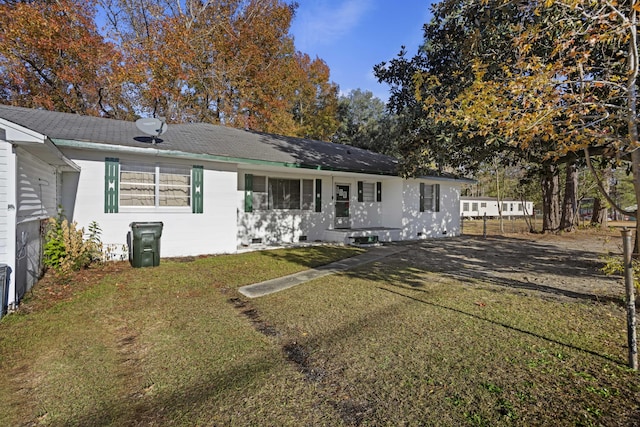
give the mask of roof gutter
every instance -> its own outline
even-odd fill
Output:
[[[437,176],[421,176],[417,179],[422,179],[434,181],[439,181],[456,182],[468,184],[472,184],[477,183],[477,181],[473,179],[465,178],[447,177]]]

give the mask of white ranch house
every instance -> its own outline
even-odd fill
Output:
[[[490,218],[495,218],[500,215],[498,202],[495,197],[468,197],[462,196],[460,199],[460,216],[466,218],[483,218],[485,215]],[[501,212],[503,217],[521,217],[534,215],[534,209],[533,202],[529,201],[523,201],[506,199],[501,201]]]
[[[322,241],[348,243],[359,237],[384,242],[455,236],[460,232],[460,187],[469,180],[443,176],[429,176],[416,179],[402,179],[397,175],[395,159],[349,146],[266,134],[206,124],[170,125],[168,131],[155,144],[130,122],[0,105],[0,262],[8,267],[8,306],[14,306],[40,276],[43,223],[61,207],[66,217],[85,228],[94,220],[102,229],[102,241],[113,249],[115,256],[126,254],[127,235],[132,222],[162,221],[161,257],[232,253],[250,245]]]

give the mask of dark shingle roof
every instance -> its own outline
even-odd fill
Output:
[[[0,117],[7,120],[45,135],[53,141],[66,140],[106,144],[111,145],[176,151],[193,154],[200,154],[250,160],[292,164],[302,167],[390,175],[397,175],[397,160],[391,157],[346,145],[262,133],[202,123],[169,125],[166,133],[161,136],[158,144],[152,145],[151,138],[138,130],[134,122],[124,121],[73,114],[0,105]]]

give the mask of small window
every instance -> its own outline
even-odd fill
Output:
[[[486,208],[487,206],[486,202],[481,202],[480,205],[481,208]]]
[[[479,203],[476,202],[472,203],[472,211],[474,211],[474,212],[478,211],[478,204]]]
[[[509,206],[509,210],[511,211],[515,210],[514,209],[513,203],[510,203]]]
[[[507,203],[502,203],[502,211],[507,211]]]
[[[523,205],[520,203],[518,203],[518,211],[521,212],[523,211]]]
[[[432,184],[428,185],[420,182],[420,212],[432,211],[433,212],[440,212],[439,200],[440,186],[439,184]]]
[[[469,203],[467,202],[463,202],[463,210],[464,212],[468,212],[469,210]]]
[[[363,202],[374,202],[375,200],[375,183],[365,182],[363,184]]]

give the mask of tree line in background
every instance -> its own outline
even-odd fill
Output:
[[[444,0],[432,6],[432,18],[424,27],[424,43],[411,59],[403,48],[396,58],[373,66],[377,79],[391,88],[387,105],[367,91],[354,90],[339,97],[337,84],[330,82],[327,63],[296,50],[289,31],[297,4],[276,0],[40,0],[0,0],[0,103],[132,120],[140,116],[164,116],[168,122],[204,122],[348,144],[399,157],[404,176],[449,172],[477,177],[489,195],[538,201],[543,213],[543,231],[571,230],[577,223],[578,206],[581,199],[594,198],[597,223],[607,218],[606,209],[637,205],[640,185],[636,99],[638,65],[637,18],[640,3],[591,1]]]

